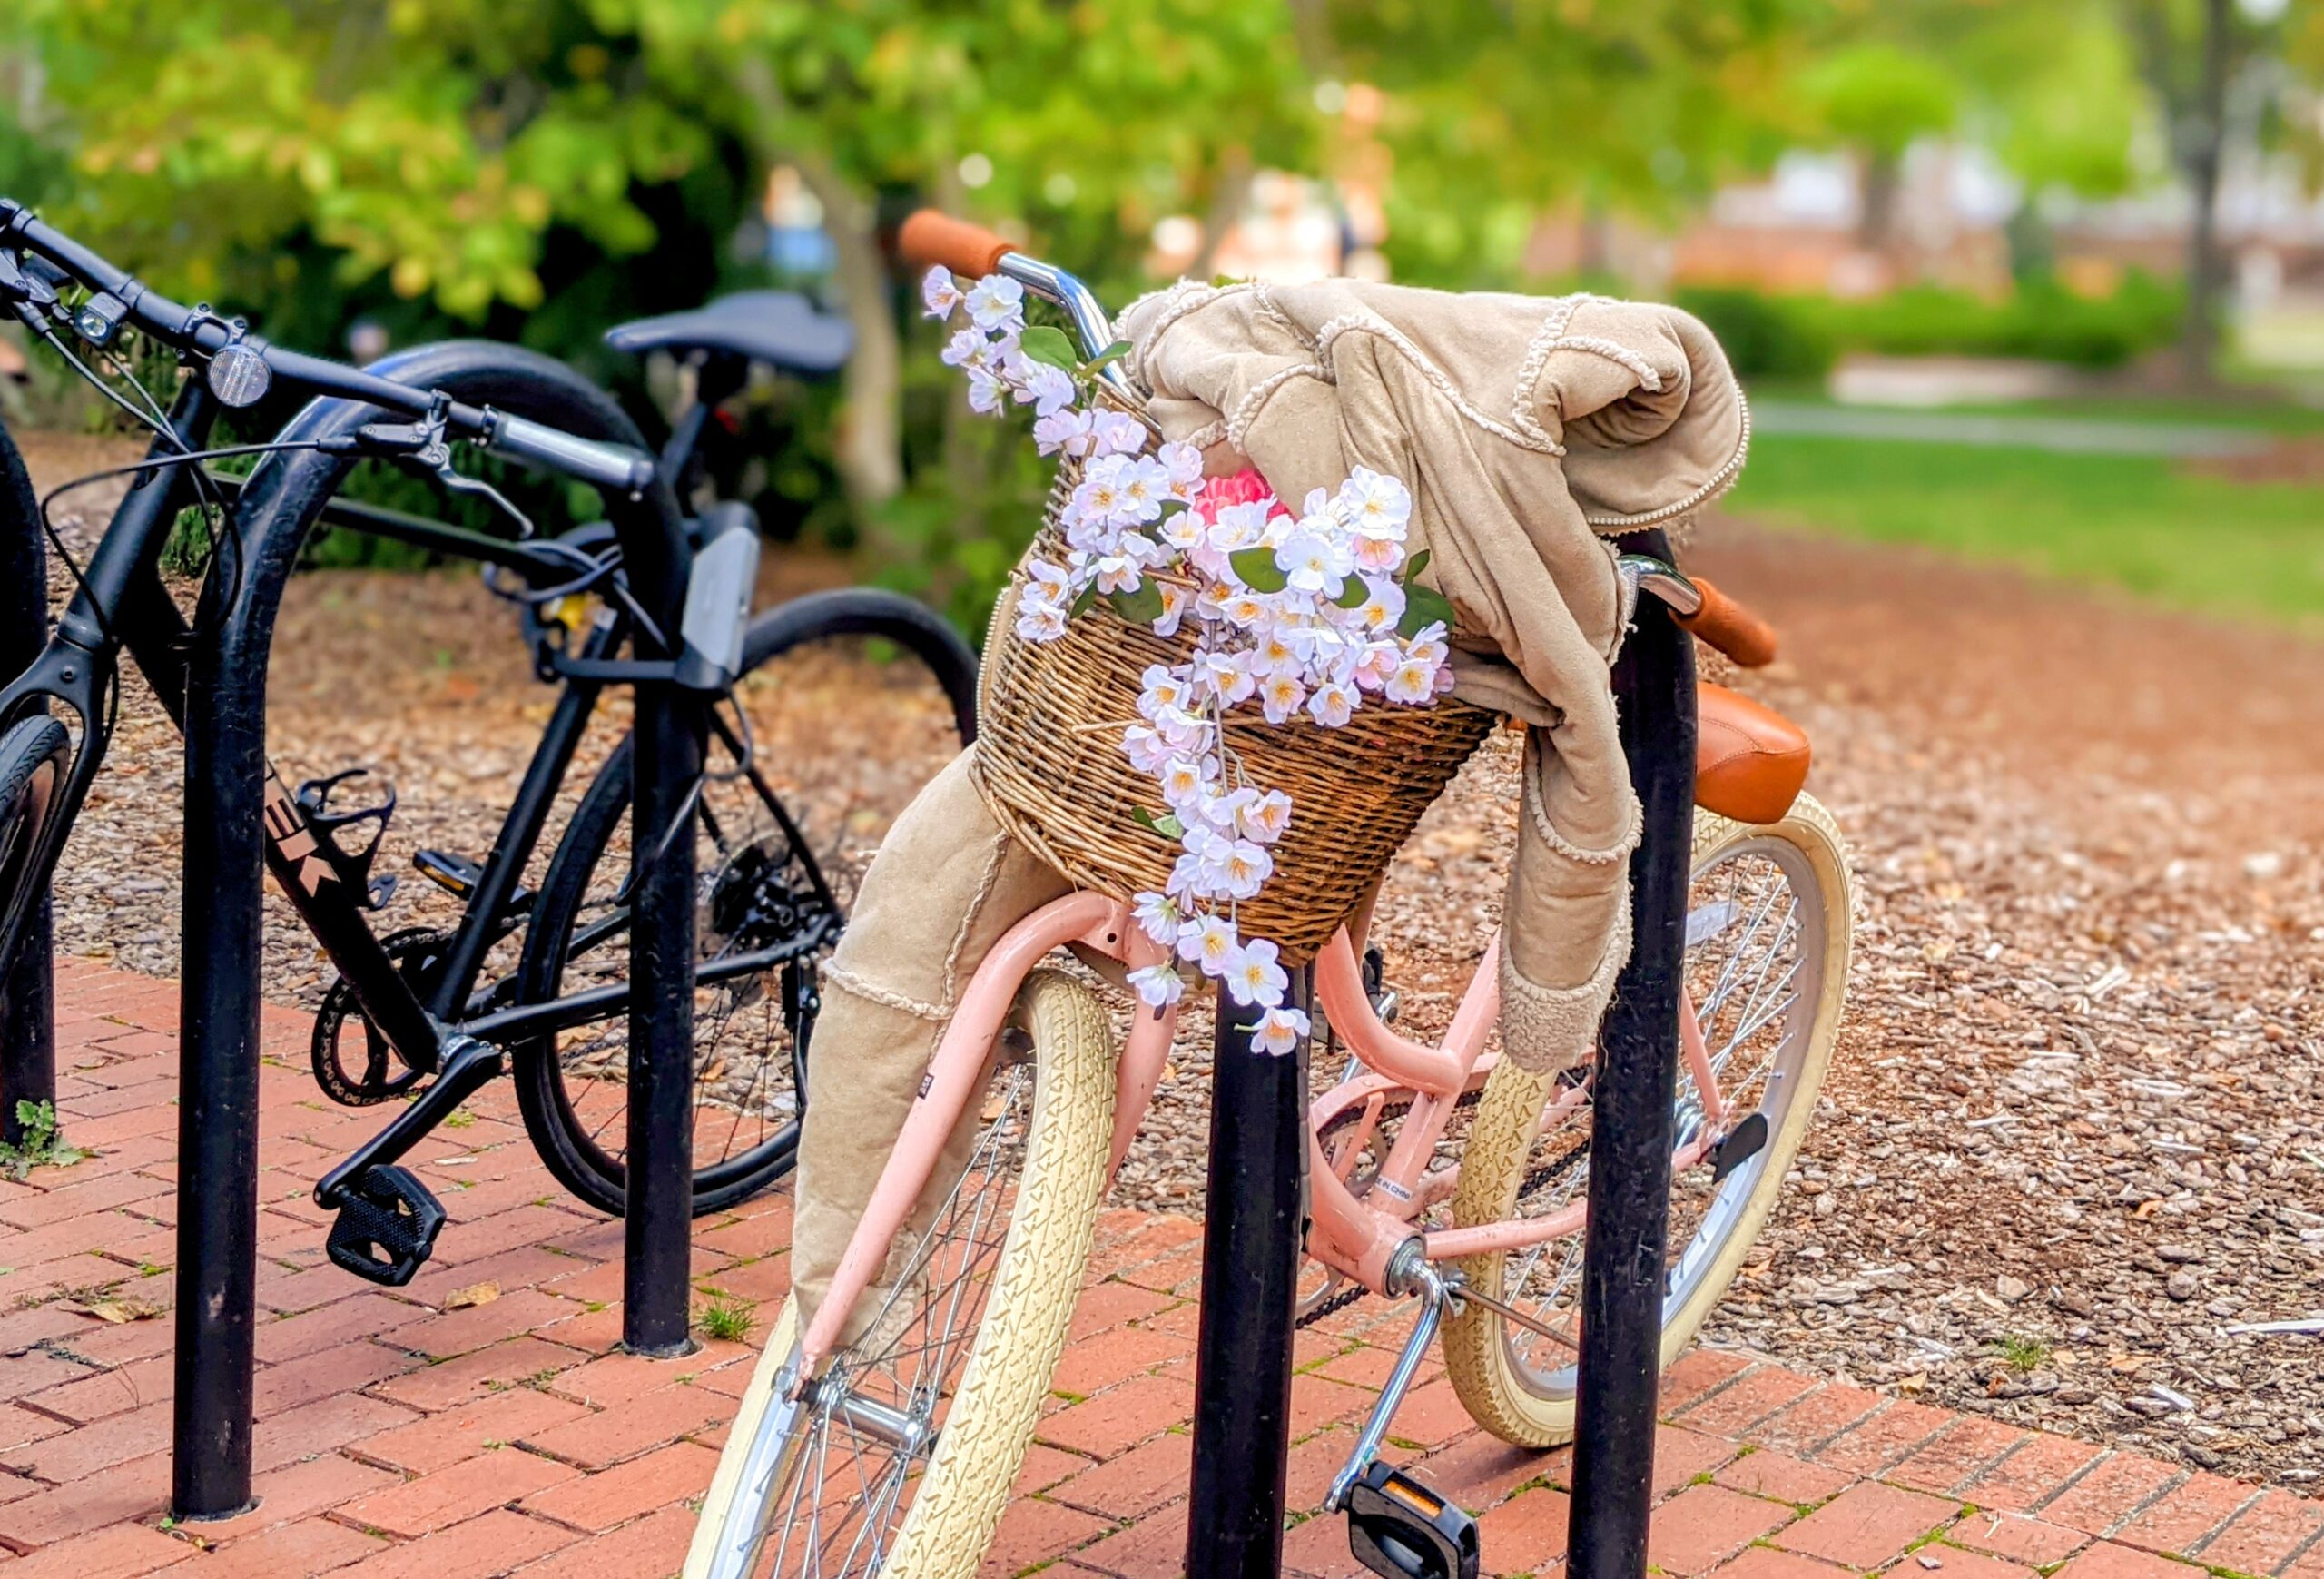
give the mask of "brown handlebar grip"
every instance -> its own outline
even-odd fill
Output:
[[[1678,623],[1745,668],[1758,668],[1771,663],[1777,654],[1777,635],[1772,627],[1702,577],[1689,577],[1702,597],[1702,607],[1694,616],[1678,616]]]
[[[921,267],[942,266],[971,281],[993,272],[1001,256],[1017,249],[994,232],[930,208],[915,212],[905,221],[899,234],[899,250],[905,260]]]

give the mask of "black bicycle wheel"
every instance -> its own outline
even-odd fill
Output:
[[[714,978],[697,986],[695,1012],[694,1211],[726,1208],[760,1191],[791,1169],[803,1100],[803,1034],[812,1030],[813,966],[832,946],[860,877],[887,825],[921,785],[974,735],[975,656],[940,617],[896,594],[859,588],[805,596],[754,620],[745,644],[744,670],[710,741],[710,774],[691,820],[698,851],[697,968]],[[518,977],[519,1002],[537,1004],[627,980],[631,745],[625,739],[592,781],[551,859],[527,932]],[[626,1011],[515,1044],[512,1061],[524,1118],[540,1156],[561,1183],[586,1202],[618,1216],[625,1203]],[[720,966],[735,960],[775,962],[719,979]],[[736,744],[748,741],[749,771],[737,774]]]
[[[0,978],[5,978],[16,938],[34,903],[44,864],[41,854],[72,759],[70,735],[62,723],[45,714],[25,717],[0,735]]]

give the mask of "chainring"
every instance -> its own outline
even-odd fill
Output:
[[[368,1107],[401,1097],[421,1079],[421,1071],[409,1065],[366,1015],[351,984],[342,977],[333,982],[317,1012],[310,1045],[310,1066],[320,1088],[334,1101],[348,1107]],[[385,952],[417,992],[424,994],[452,934],[430,928],[411,928],[390,934],[381,942]],[[363,1038],[363,1064],[360,1075],[350,1072],[343,1056],[343,1042],[351,1026],[359,1026]]]

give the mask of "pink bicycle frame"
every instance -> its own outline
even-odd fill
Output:
[[[1354,942],[1342,929],[1315,962],[1316,1001],[1361,1067],[1310,1106],[1312,1228],[1307,1250],[1329,1268],[1379,1292],[1391,1258],[1413,1235],[1413,1221],[1453,1188],[1458,1169],[1431,1166],[1454,1101],[1483,1082],[1499,1057],[1485,1047],[1498,1013],[1498,939],[1486,949],[1443,1041],[1433,1046],[1401,1038],[1378,1018],[1364,988]],[[803,1383],[835,1349],[849,1314],[880,1270],[929,1181],[942,1147],[964,1114],[1024,981],[1058,948],[1075,943],[1135,969],[1167,958],[1118,901],[1080,892],[1046,904],[1009,930],[979,966],[945,1031],[891,1156],[802,1345]],[[1173,1042],[1177,1010],[1139,1008],[1120,1057],[1109,1171],[1118,1169],[1142,1122]],[[1579,1201],[1545,1216],[1425,1233],[1422,1242],[1432,1261],[1521,1248],[1578,1232],[1586,1209]],[[1367,1108],[1374,1122],[1393,1096],[1411,1100],[1399,1134],[1364,1198],[1348,1189],[1362,1130],[1327,1156],[1318,1136],[1327,1123],[1352,1109]],[[1681,996],[1681,1050],[1707,1120],[1673,1163],[1682,1169],[1701,1160],[1728,1119],[1696,1015]],[[1588,1100],[1585,1085],[1559,1088],[1543,1116],[1554,1119]]]

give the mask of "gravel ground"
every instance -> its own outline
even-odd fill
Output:
[[[2324,1469],[2324,1339],[2221,1333],[2229,1323],[2324,1315],[2324,1120],[2318,1117],[2324,1038],[2324,646],[2227,628],[1909,553],[1792,537],[1723,520],[1703,527],[1693,558],[1785,629],[1787,660],[1747,686],[1807,725],[1820,753],[1811,786],[1848,832],[1859,876],[1859,926],[1849,1014],[1820,1113],[1778,1215],[1709,1335],[1867,1385],[2245,1474],[2310,1484]],[[270,741],[287,775],[380,761],[406,796],[382,871],[424,843],[480,854],[551,695],[527,680],[509,616],[465,577],[328,574],[295,585],[279,638]],[[176,970],[177,739],[133,684],[113,765],[81,826],[61,892],[64,946],[164,974]],[[1498,912],[1514,753],[1499,741],[1474,760],[1402,855],[1382,907],[1382,931],[1412,1026],[1441,1026]],[[845,729],[848,810],[832,836],[852,854],[870,847],[934,747],[909,728],[859,740],[873,710],[842,705],[864,681],[843,667],[787,690]],[[1118,1188],[1129,1203],[1188,1209],[1201,1195],[1207,1021],[1192,1014],[1143,1144]],[[320,984],[314,951],[279,910],[265,966],[270,993],[311,1002]],[[441,916],[409,880],[388,923]],[[826,724],[783,739],[826,746]],[[36,469],[74,459],[36,449]]]

